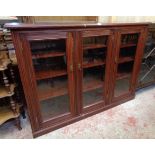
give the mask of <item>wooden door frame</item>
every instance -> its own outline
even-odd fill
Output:
[[[33,127],[34,131],[41,130],[39,129],[44,128],[50,125],[51,124],[55,124],[73,117],[76,113],[74,98],[75,94],[74,90],[75,90],[74,72],[71,73],[70,68],[71,62],[73,65],[73,51],[74,45],[72,32],[65,32],[66,34],[66,49],[67,63],[68,83],[68,93],[70,100],[69,101],[70,112],[57,117],[51,118],[49,120],[43,121],[41,114],[41,109],[39,105],[39,101],[38,97],[36,80],[35,75],[34,67],[33,67],[31,51],[30,47],[30,43],[29,42],[31,37],[31,41],[37,39],[41,39],[42,35],[45,36],[47,35],[48,36],[53,34],[53,32],[47,34],[45,33],[39,34],[37,37],[37,33],[34,31],[32,32],[31,30],[31,33],[26,32],[25,34],[20,33],[19,36],[21,42],[21,46],[22,50],[18,52],[18,51],[16,52],[22,54],[22,58],[25,66],[24,70],[27,75],[25,76],[29,79],[27,82],[28,84],[24,86],[24,91],[27,99],[28,98],[29,98],[27,102],[29,107],[28,110],[29,108],[30,118],[32,115],[35,116],[31,118],[32,122],[31,124],[33,124],[35,119],[35,121],[36,121]],[[25,79],[23,79],[23,83],[25,83]],[[31,91],[31,94],[27,95],[27,93],[30,93]],[[60,35],[62,33],[60,32],[59,32]],[[33,111],[34,115],[32,114]],[[63,34],[64,32],[64,31],[62,32]],[[21,60],[21,55],[20,58]],[[18,65],[21,66],[23,65]],[[29,88],[29,92],[28,90]]]
[[[109,103],[109,82],[109,75],[110,64],[109,62],[111,58],[111,55],[113,47],[113,41],[114,37],[113,36],[113,32],[109,29],[97,29],[99,30],[94,29],[90,29],[88,30],[80,30],[76,32],[76,43],[75,47],[76,51],[75,50],[76,62],[75,64],[76,68],[76,90],[78,115],[82,115],[82,114],[91,112],[97,110],[95,109],[100,109],[102,108]],[[96,105],[95,103],[84,109],[82,103],[82,96],[83,92],[82,92],[83,74],[82,75],[83,71],[82,65],[83,59],[83,47],[82,43],[83,37],[83,33],[87,36],[108,36],[107,51],[107,53],[105,61],[106,61],[105,66],[105,72],[104,89],[104,101],[102,102],[98,102]],[[78,68],[78,64],[80,64],[81,68],[81,69]]]
[[[27,58],[26,52],[23,51],[26,49],[23,49],[22,40],[21,35],[22,37],[22,33],[20,32],[15,32],[17,31],[13,32],[12,31],[12,36],[16,52],[16,54],[19,66],[18,64],[18,66],[20,73],[20,75],[24,91],[25,97],[26,95],[26,100],[28,108],[28,112],[31,124],[32,130],[33,134],[34,133],[39,129],[39,125],[37,117],[37,114],[35,110],[35,106],[32,94],[32,90],[30,84],[31,78],[29,72],[29,70],[26,63],[25,58]]]
[[[136,87],[136,83],[139,71],[140,71],[140,67],[139,62],[141,61],[143,53],[143,51],[144,45],[142,48],[141,44],[143,44],[144,40],[144,28],[140,28],[135,27],[131,28],[126,29],[126,28],[119,30],[115,31],[115,35],[114,33],[116,44],[113,50],[114,50],[113,52],[111,65],[112,77],[111,77],[112,79],[110,99],[110,104],[117,102],[120,102],[124,100],[126,101],[127,98],[132,99],[130,98],[134,98],[135,94]],[[132,73],[131,72],[130,84],[128,93],[126,93],[120,96],[116,97],[114,97],[115,84],[117,79],[116,75],[117,73],[117,68],[119,63],[118,62],[120,50],[121,40],[121,35],[124,34],[132,34],[134,33],[139,33],[139,38],[138,40],[136,52],[134,61]],[[115,60],[116,61],[117,59],[117,64],[116,64]]]

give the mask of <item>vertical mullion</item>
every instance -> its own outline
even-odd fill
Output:
[[[107,50],[106,58],[105,62],[106,60],[105,66],[106,64],[105,69],[105,76],[104,85],[104,89],[105,105],[111,104],[110,103],[110,94],[111,90],[110,92],[111,86],[111,62],[113,47],[113,37],[111,33],[110,35],[106,36],[108,37]]]
[[[82,55],[83,51],[82,46],[82,33],[81,31],[77,31],[75,34],[75,41],[76,39],[75,46],[75,51],[74,55],[75,65],[75,73],[76,77],[75,75],[76,85],[76,105],[77,113],[79,116],[82,112],[82,87],[83,81],[82,83],[83,79],[82,81],[83,77],[82,74],[83,70],[82,65],[83,56]]]
[[[115,40],[114,38],[115,42],[114,40],[116,46],[114,46],[116,47],[112,49],[115,50],[113,52],[112,59],[113,57],[112,62],[112,67],[113,65],[112,69],[113,73],[111,74],[113,75],[112,86],[112,87],[111,99],[112,103],[115,97],[114,94],[115,96],[114,91],[115,93],[115,87],[117,79],[118,65],[118,60],[120,51],[121,37],[121,33],[119,32],[117,32],[113,35],[115,35]]]
[[[75,92],[74,89],[75,91],[74,78],[74,68],[73,61],[74,45],[73,38],[73,34],[72,32],[68,32],[67,36],[66,45],[66,49],[67,65],[68,81],[68,87],[69,97],[70,101],[69,99],[70,110],[73,116],[74,114],[75,116],[76,111],[75,110],[75,104],[74,100],[75,102],[74,96]]]

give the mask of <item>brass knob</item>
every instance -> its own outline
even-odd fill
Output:
[[[115,62],[117,65],[118,61],[117,57],[115,57],[115,58]]]
[[[70,71],[73,72],[73,65],[70,65]]]
[[[81,70],[81,64],[79,62],[78,66],[78,70],[82,71]]]

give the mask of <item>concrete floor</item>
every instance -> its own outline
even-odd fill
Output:
[[[37,138],[52,138],[50,139],[59,138],[114,138],[155,138],[155,86],[147,88],[138,91],[135,99],[113,108],[83,120],[67,126],[49,133]],[[0,127],[0,139],[8,139],[25,138],[27,139],[32,138],[31,127],[30,129],[29,119],[24,119],[26,120],[21,119],[22,126],[23,130],[19,131],[13,126],[13,122],[6,123]]]

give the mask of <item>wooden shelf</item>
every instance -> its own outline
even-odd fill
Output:
[[[1,48],[0,51],[7,51],[8,49],[6,46],[5,48]]]
[[[12,39],[11,33],[10,35],[4,35],[4,38],[5,42],[9,43],[7,42],[13,42]]]
[[[3,71],[7,69],[7,66],[11,63],[10,59],[4,59],[0,60],[0,71]]]
[[[119,47],[122,48],[130,47],[137,46],[137,44],[135,43],[129,43],[127,44],[123,44]]]
[[[106,63],[103,61],[97,61],[93,62],[85,63],[83,61],[83,68],[88,68],[98,66],[104,65]]]
[[[67,80],[63,81],[65,80],[58,80],[60,81],[55,81],[53,86],[52,87],[50,83],[43,83],[38,85],[38,96],[40,101],[50,99],[48,98],[52,98],[60,96],[67,95],[68,93],[68,89]],[[87,77],[83,80],[85,81],[83,87],[83,92],[89,91],[95,89],[103,87],[103,83],[105,82],[101,81],[101,79],[98,79],[94,77]]]
[[[39,51],[38,54],[33,54],[32,57],[33,59],[46,58],[53,57],[64,56],[65,54],[65,52],[61,52],[55,51],[56,52],[50,51],[46,52],[48,51],[44,51],[44,53],[39,54]]]
[[[0,44],[0,51],[7,51],[8,49],[6,43],[3,41],[1,41]]]
[[[9,97],[13,95],[14,95],[14,90],[16,86],[15,84],[10,84],[10,93],[8,92],[5,86],[1,87],[0,88],[0,98]]]
[[[85,92],[89,91],[103,87],[104,81],[99,80],[101,79],[96,79],[94,78],[90,79],[86,78],[85,81],[84,83],[83,81],[83,92]]]
[[[116,78],[117,80],[127,78],[133,73],[127,72],[119,72],[121,73],[117,73]]]
[[[102,48],[108,47],[106,45],[102,44],[87,44],[89,45],[84,45],[83,48],[84,50],[89,49]]]
[[[67,80],[65,81],[60,80],[58,81],[54,81],[54,85],[52,87],[50,83],[43,83],[39,85],[38,86],[38,93],[39,99],[40,101],[55,97],[62,96],[62,95],[66,95],[68,92]]]
[[[16,57],[12,58],[14,57],[10,58],[12,65],[17,66],[18,63]]]
[[[17,112],[18,113],[14,114],[10,107],[6,106],[7,107],[0,107],[0,125],[4,123],[10,119],[11,119],[19,117],[20,113],[19,112],[19,106],[17,106]]]
[[[15,50],[11,50],[9,56],[10,61],[11,59],[11,64],[13,65],[17,65],[18,64],[17,59],[15,52]]]
[[[120,63],[129,62],[134,60],[134,57],[120,57],[118,61],[118,63]]]
[[[38,80],[50,78],[56,77],[60,76],[67,75],[67,71],[64,69],[60,69],[62,70],[51,70],[41,71],[37,71],[35,72],[36,76],[36,80]]]
[[[0,36],[3,36],[4,35],[3,31],[0,31]]]

